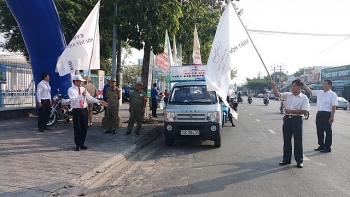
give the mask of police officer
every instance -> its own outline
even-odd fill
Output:
[[[337,94],[331,90],[332,84],[332,80],[323,80],[323,90],[312,90],[304,83],[304,87],[307,92],[317,97],[317,108],[318,112],[316,116],[316,124],[318,141],[319,147],[314,150],[319,151],[325,153],[331,152],[332,138],[332,124],[334,121],[334,116],[336,109],[337,104],[338,106]],[[327,133],[325,138],[324,133]]]
[[[107,101],[108,105],[107,112],[107,124],[108,122],[107,130],[103,133],[110,133],[115,134],[116,132],[117,125],[117,121],[119,110],[119,100],[121,97],[121,92],[119,88],[117,87],[116,86],[116,78],[112,78],[110,81],[110,86],[106,91]]]
[[[140,135],[140,131],[142,122],[143,116],[145,112],[146,103],[147,99],[146,94],[143,89],[143,85],[142,82],[137,82],[136,86],[136,90],[131,93],[130,96],[130,104],[129,108],[130,116],[128,123],[127,131],[126,131],[125,135],[127,135],[131,134],[132,129],[136,120],[137,126],[135,131],[136,135]]]
[[[291,164],[292,146],[291,142],[292,140],[292,136],[294,136],[294,156],[297,163],[297,168],[303,168],[303,150],[302,141],[303,123],[302,116],[304,115],[308,108],[309,101],[306,95],[302,94],[301,91],[303,84],[300,80],[294,80],[292,83],[292,92],[279,93],[277,89],[277,85],[275,82],[271,82],[275,96],[285,100],[284,104],[285,110],[285,115],[283,119],[283,128],[282,126],[284,143],[283,150],[283,161],[278,164],[282,165],[286,165]]]

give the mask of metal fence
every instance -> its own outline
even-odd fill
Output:
[[[0,61],[0,77],[1,81],[0,96],[0,109],[8,108],[29,107],[35,107],[35,84],[33,78],[31,67],[29,64],[23,64],[4,61]]]

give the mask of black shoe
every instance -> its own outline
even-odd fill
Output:
[[[322,151],[324,148],[325,147],[320,145],[318,148],[314,149],[316,151]]]
[[[235,127],[235,124],[232,123],[232,127]]]
[[[283,161],[278,163],[280,164],[278,165],[287,165],[291,164],[290,160],[289,162]]]
[[[329,147],[327,147],[320,151],[320,152],[324,153],[328,153],[331,152],[331,148]]]
[[[84,150],[88,149],[88,147],[83,145],[79,147]]]
[[[140,132],[138,131],[136,131],[136,135],[140,135]]]
[[[126,132],[125,135],[127,135],[131,134],[131,132]]]
[[[116,130],[112,130],[112,134],[116,134]]]
[[[47,127],[45,127],[44,130],[51,130],[51,128]]]
[[[111,133],[113,131],[105,131],[102,133]]]
[[[303,163],[297,163],[297,168],[303,168]]]
[[[80,151],[80,146],[76,146],[75,150],[78,151]]]

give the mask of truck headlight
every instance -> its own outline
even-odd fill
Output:
[[[165,114],[165,118],[166,122],[174,122],[175,116],[175,112],[167,112],[166,110]]]
[[[211,122],[220,122],[220,112],[216,111],[218,112],[209,112],[207,118],[208,121]]]

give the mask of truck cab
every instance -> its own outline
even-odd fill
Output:
[[[172,146],[175,140],[187,139],[200,140],[210,140],[214,141],[214,147],[221,147],[222,114],[222,107],[220,103],[219,98],[215,91],[208,91],[204,80],[181,82],[174,84],[170,93],[167,105],[164,111],[165,115],[164,132],[167,146]]]

